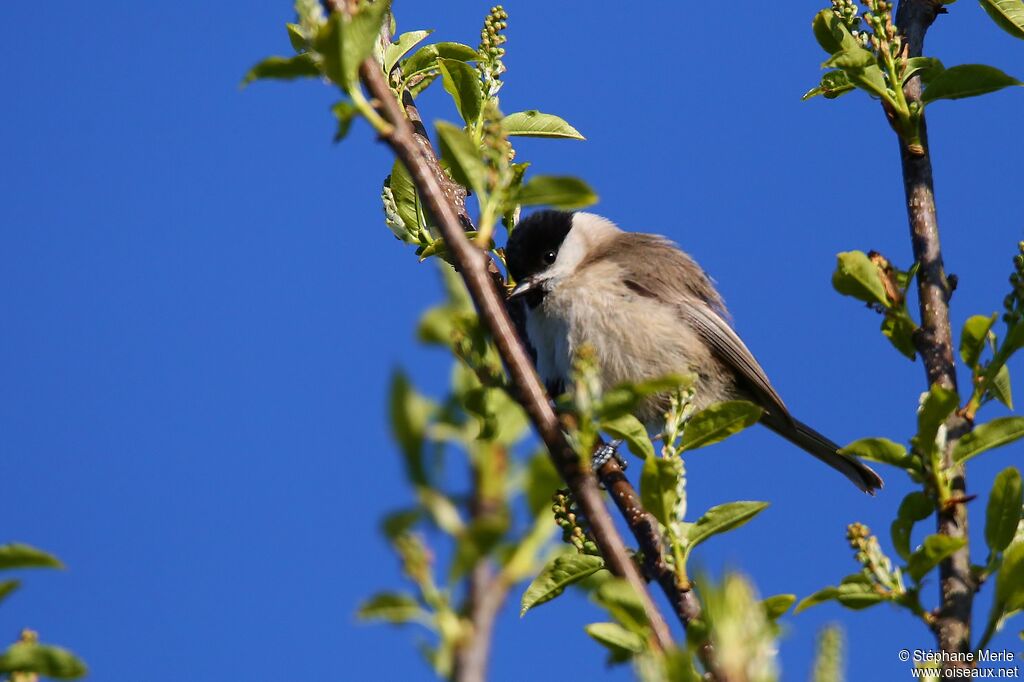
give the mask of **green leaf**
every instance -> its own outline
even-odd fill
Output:
[[[417,72],[437,68],[437,60],[441,58],[469,62],[477,60],[479,55],[475,49],[464,44],[449,42],[443,42],[424,46],[411,55],[402,65],[403,71],[403,76],[407,77]]]
[[[593,594],[594,601],[607,610],[610,615],[629,630],[640,635],[645,635],[649,626],[649,621],[642,602],[634,589],[626,580],[613,577],[601,583],[596,589]]]
[[[885,438],[864,438],[856,441],[840,449],[840,453],[853,455],[859,458],[891,465],[903,469],[917,469],[916,459],[908,454],[906,448],[902,445]]]
[[[296,53],[301,53],[306,51],[307,47],[307,42],[300,25],[293,23],[287,23],[286,28],[289,41]]]
[[[1005,612],[1024,610],[1024,541],[1019,540],[1012,543],[1005,551],[1002,565],[998,573],[996,585],[996,602],[1002,605]]]
[[[401,160],[396,160],[393,165],[388,183],[395,201],[398,214],[408,229],[420,224],[419,200],[416,188],[410,175]],[[449,342],[446,337],[445,343]]]
[[[562,487],[563,483],[546,450],[541,450],[530,458],[526,474],[526,481],[524,486],[531,515],[535,517],[542,513],[547,512],[550,516],[550,509],[552,502],[552,497],[557,490]]]
[[[588,577],[604,567],[604,562],[601,557],[583,554],[563,554],[549,561],[527,588],[522,598],[520,616],[524,615],[529,609],[549,601],[563,593],[566,587]]]
[[[8,596],[20,587],[20,581],[16,580],[10,580],[6,581],[0,582],[0,603]]]
[[[591,637],[604,646],[610,651],[612,662],[620,662],[631,659],[634,655],[642,653],[645,647],[644,639],[639,635],[629,631],[617,623],[607,622],[593,623],[585,626],[585,630]]]
[[[479,117],[483,101],[483,95],[478,70],[463,61],[444,59],[438,59],[438,67],[440,71],[444,89],[452,96],[460,115],[467,125],[475,124]]]
[[[1020,472],[1016,468],[1011,466],[999,473],[994,482],[988,502],[986,513],[985,537],[990,550],[994,553],[1003,551],[1013,540],[1021,519],[1021,510],[1024,503],[1024,494]]]
[[[860,251],[841,252],[837,256],[837,266],[832,278],[833,287],[841,294],[846,295],[871,304],[878,304],[886,308],[890,306],[878,268],[869,258],[866,254]]]
[[[449,123],[443,122],[437,122],[436,127],[439,136],[442,153],[442,157],[449,163],[451,172],[456,181],[470,189],[479,196],[485,193],[487,171],[477,146],[465,131]]]
[[[340,142],[347,136],[353,121],[359,114],[358,108],[353,104],[345,99],[336,103],[332,107],[332,112],[337,120],[337,126],[333,140],[334,144]]]
[[[430,615],[422,608],[416,598],[411,595],[402,593],[385,592],[373,595],[358,608],[357,617],[362,620],[380,621],[397,624],[418,621]]]
[[[310,54],[304,53],[291,57],[272,56],[256,64],[247,73],[241,82],[243,87],[256,80],[268,79],[291,80],[299,78],[320,76],[320,71]]]
[[[678,501],[677,486],[681,468],[681,463],[676,459],[667,459],[657,457],[652,453],[644,462],[640,478],[640,496],[644,507],[666,528],[673,528],[679,519],[675,519],[675,507]]]
[[[888,601],[889,597],[878,592],[872,584],[861,582],[844,582],[837,589],[835,599],[841,604],[852,610],[858,610],[870,607],[883,601]]]
[[[692,377],[680,375],[671,375],[638,382],[625,382],[618,384],[607,391],[601,396],[600,404],[595,407],[595,413],[600,420],[613,420],[627,414],[633,413],[638,405],[645,397],[677,390],[691,386],[693,381]]]
[[[901,354],[911,360],[916,359],[916,348],[914,344],[913,337],[916,327],[913,321],[905,311],[901,309],[890,308],[883,320],[881,330],[883,334]]]
[[[929,455],[935,451],[936,445],[936,438],[940,427],[959,404],[959,399],[956,393],[935,383],[930,389],[918,414],[918,430],[916,436],[912,439],[914,447],[923,454]]]
[[[836,53],[829,59],[822,64],[823,68],[837,68],[846,71],[853,69],[862,69],[867,66],[875,64],[875,55],[866,49],[857,44],[857,46],[844,49]]]
[[[834,54],[843,50],[861,46],[831,9],[820,11],[815,17],[812,23],[812,29],[819,44],[828,54]]]
[[[535,175],[521,187],[516,200],[523,206],[540,205],[549,205],[563,209],[571,209],[583,207],[595,203],[598,198],[592,189],[583,181],[577,178],[553,176]]]
[[[827,99],[835,99],[842,95],[855,89],[845,72],[841,70],[829,71],[822,75],[819,85],[805,93],[801,99],[805,101],[817,95],[821,95]]]
[[[64,568],[64,566],[55,556],[26,544],[13,543],[0,546],[0,570],[28,568]]]
[[[501,514],[493,514],[479,517],[472,522],[459,537],[449,574],[452,580],[456,581],[466,574],[483,557],[487,556],[502,539],[509,528],[509,519],[507,515]]]
[[[1019,0],[979,0],[982,7],[998,26],[1011,35],[1019,39],[1024,39],[1024,4]]]
[[[915,524],[929,517],[935,510],[934,504],[927,494],[920,491],[914,491],[905,496],[900,505],[896,519],[892,523],[890,531],[894,548],[902,559],[908,560],[911,554],[910,545],[912,531]]]
[[[600,430],[617,439],[625,441],[629,449],[633,454],[642,459],[653,458],[655,454],[653,445],[645,427],[636,417],[630,414],[624,414],[614,418],[600,421]]]
[[[764,412],[761,408],[747,401],[736,400],[713,404],[694,414],[686,425],[681,441],[681,449],[692,450],[718,442],[756,423]]]
[[[818,591],[801,600],[796,606],[794,610],[794,616],[811,607],[827,601],[835,600],[838,596],[838,588],[833,586],[829,586]]]
[[[68,650],[56,646],[24,642],[19,642],[8,648],[0,657],[0,672],[9,673],[19,672],[36,674],[56,679],[76,679],[84,676],[88,672],[85,664]]]
[[[433,30],[420,30],[401,34],[395,41],[388,45],[385,51],[383,67],[385,73],[390,74],[397,62],[401,59],[413,48],[433,32]]]
[[[966,319],[962,330],[959,349],[960,356],[966,366],[973,369],[977,366],[986,341],[989,337],[990,331],[998,316],[996,313],[990,316],[976,315]]]
[[[964,546],[967,541],[963,538],[956,538],[944,535],[932,534],[925,538],[921,546],[910,555],[907,565],[907,572],[915,582],[920,582],[924,576],[942,561]]]
[[[922,95],[922,100],[925,104],[941,99],[958,99],[990,93],[1011,86],[1021,86],[1021,82],[998,69],[987,65],[969,64],[951,67],[938,74],[925,89]]]
[[[941,61],[935,58],[927,57],[913,57],[906,60],[906,67],[903,74],[902,81],[905,84],[908,80],[916,75],[920,77],[922,83],[926,85],[945,69]]]
[[[691,526],[687,534],[687,555],[696,546],[714,535],[723,533],[743,525],[763,510],[768,507],[768,502],[752,501],[737,501],[712,507]]]
[[[358,84],[358,70],[362,61],[369,57],[379,36],[384,17],[390,6],[390,0],[379,0],[371,4],[362,4],[358,13],[351,17],[343,12],[334,12],[318,33],[315,42],[316,49],[323,57],[324,73],[340,86],[348,92]]]
[[[1013,409],[1012,392],[1008,367],[1004,364],[999,369],[991,380],[987,387],[987,392],[993,397],[1010,409]]]
[[[392,377],[389,402],[393,434],[399,444],[404,455],[407,475],[412,483],[423,487],[428,483],[422,455],[427,423],[431,415],[435,410],[433,403],[422,396],[414,389],[403,372],[396,372]]]
[[[1011,443],[1024,436],[1024,417],[1002,417],[977,426],[970,432],[959,439],[954,448],[952,454],[955,463],[962,463],[985,451]]]
[[[762,600],[761,604],[767,618],[772,621],[777,620],[786,613],[796,600],[796,595],[792,594],[778,594]]]
[[[585,140],[585,138],[572,126],[563,119],[555,115],[543,113],[537,110],[528,110],[507,115],[502,119],[501,124],[503,129],[507,135],[514,136],[547,137]]]

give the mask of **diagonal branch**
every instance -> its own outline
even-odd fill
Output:
[[[418,141],[412,125],[404,113],[377,62],[371,58],[361,64],[360,73],[362,81],[374,99],[380,113],[394,127],[383,137],[410,173],[440,231],[472,298],[480,316],[487,326],[528,416],[545,444],[559,473],[571,489],[591,525],[594,536],[609,569],[629,582],[639,595],[652,626],[652,645],[659,650],[674,646],[668,625],[652,601],[644,583],[602,501],[595,477],[580,466],[579,459],[567,441],[544,389],[506,311],[504,298],[488,271],[489,258],[468,240],[463,227],[436,174],[436,156],[429,158]]]
[[[955,391],[957,387],[948,302],[952,290],[944,269],[939,237],[931,163],[924,117],[922,112],[920,127],[923,154],[914,155],[901,143],[901,160],[914,258],[919,264],[917,279],[921,326],[914,343],[922,357],[929,386],[936,384]],[[966,545],[940,564],[940,604],[933,628],[940,648],[945,652],[969,653],[972,603],[976,585],[970,567],[969,549]],[[967,538],[966,484],[963,467],[954,465],[951,454],[955,442],[971,428],[970,422],[955,413],[947,423],[948,437],[942,465],[953,473],[952,488],[953,498],[938,511],[937,524],[938,533],[955,538]],[[896,15],[896,25],[907,40],[911,57],[921,56],[926,32],[939,13],[946,12],[939,0],[900,0]],[[915,76],[906,83],[904,90],[907,101],[920,104],[922,87],[919,77]]]

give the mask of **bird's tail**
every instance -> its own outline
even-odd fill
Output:
[[[763,422],[766,426],[844,475],[862,491],[872,495],[883,486],[883,481],[877,473],[854,457],[840,453],[838,445],[813,429],[800,421],[775,419],[765,415]]]

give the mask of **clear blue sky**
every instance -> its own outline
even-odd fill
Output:
[[[406,632],[356,624],[352,614],[361,597],[401,583],[396,562],[376,533],[378,515],[408,500],[386,422],[385,391],[390,369],[402,364],[430,392],[442,390],[450,362],[413,342],[413,321],[439,294],[438,278],[386,232],[377,198],[390,156],[358,122],[348,143],[332,146],[331,90],[315,82],[237,88],[252,62],[289,49],[283,26],[291,3],[55,3],[6,3],[0,177],[0,443],[5,484],[3,541],[28,541],[59,554],[69,570],[27,574],[24,588],[0,608],[0,639],[12,640],[24,624],[83,655],[96,681],[430,679]],[[877,332],[878,318],[829,286],[836,251],[875,248],[906,266],[910,259],[896,144],[877,104],[860,95],[801,104],[800,95],[816,83],[823,56],[809,30],[818,1],[697,9],[689,4],[511,2],[505,111],[535,108],[563,115],[589,138],[586,142],[523,141],[518,152],[541,172],[581,174],[602,196],[596,209],[632,229],[666,233],[693,253],[719,282],[740,330],[796,414],[843,443],[869,434],[903,440],[911,435],[924,372],[894,352]],[[691,510],[734,499],[765,499],[772,505],[755,523],[703,547],[698,559],[714,572],[733,565],[753,575],[762,593],[810,593],[855,569],[843,536],[845,523],[861,519],[883,536],[908,483],[890,469],[882,495],[871,499],[760,427],[688,460]],[[1024,151],[1020,122],[1024,92],[1008,91],[974,100],[938,103],[929,109],[940,221],[948,268],[961,279],[952,305],[957,328],[968,315],[999,310],[1015,245],[1024,235],[1018,182]],[[602,654],[580,629],[600,614],[576,597],[498,623],[494,680],[549,679],[602,674]],[[899,648],[933,647],[931,635],[904,613],[884,606],[852,615],[829,605],[787,620],[780,651],[786,679],[807,679],[816,630],[836,618],[848,625],[851,679],[907,679]],[[997,30],[974,3],[961,2],[929,32],[928,50],[947,64],[989,62],[1024,78],[1024,44]],[[395,1],[400,29],[437,28],[434,38],[475,43],[487,4]],[[979,531],[988,487],[996,471],[1022,460],[1020,446],[990,453],[972,465],[973,525]],[[427,120],[456,117],[438,89],[423,101]],[[1024,401],[1024,365],[1013,365],[1018,401]],[[992,591],[986,585],[975,619],[984,621]],[[1003,634],[996,644],[1020,646],[1015,635]]]

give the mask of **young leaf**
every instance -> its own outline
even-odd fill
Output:
[[[982,7],[998,26],[1011,35],[1020,39],[1024,39],[1024,4],[1019,0],[979,0]]]
[[[642,603],[633,587],[626,580],[619,578],[611,578],[601,583],[593,593],[594,601],[607,610],[610,615],[632,632],[644,635],[649,627],[649,620]]]
[[[417,393],[403,373],[397,371],[392,378],[390,393],[390,412],[393,431],[404,455],[407,475],[412,483],[419,486],[426,486],[427,478],[422,456],[423,445],[427,423],[435,408],[432,402]]]
[[[713,404],[694,414],[686,426],[681,441],[682,450],[692,450],[718,442],[756,423],[764,412],[761,408],[747,401],[736,400]]]
[[[403,76],[407,77],[418,72],[437,68],[437,59],[442,58],[468,62],[475,61],[478,57],[477,51],[473,48],[463,44],[450,42],[442,42],[424,46],[418,50],[402,63]]]
[[[906,62],[906,67],[901,80],[904,84],[911,78],[916,75],[920,76],[921,81],[926,85],[945,69],[941,61],[935,58],[927,57],[911,57]]]
[[[619,662],[627,660],[636,654],[644,652],[644,639],[639,635],[629,631],[617,623],[609,622],[600,623],[593,623],[585,626],[585,631],[595,640],[610,650],[612,662]]]
[[[300,25],[293,23],[287,23],[286,28],[289,41],[296,53],[301,53],[306,51],[307,47],[307,41]]]
[[[526,482],[524,486],[531,515],[535,517],[545,511],[550,515],[553,493],[564,484],[545,450],[533,455],[530,459],[526,473]]]
[[[687,554],[695,547],[714,535],[723,533],[743,525],[767,507],[768,502],[752,501],[738,501],[712,507],[690,527],[687,536]]]
[[[927,518],[935,511],[934,503],[926,494],[920,491],[915,491],[908,494],[901,502],[897,516],[891,526],[891,536],[894,548],[902,559],[908,560],[911,554],[910,546],[911,536],[914,524]]]
[[[832,283],[837,292],[871,304],[878,304],[888,308],[890,305],[877,266],[861,251],[840,252],[837,256],[837,266],[832,278]]]
[[[859,45],[838,51],[829,59],[822,64],[823,68],[838,68],[847,71],[853,69],[862,69],[870,65],[875,64],[875,57],[873,53]]]
[[[0,546],[0,570],[27,568],[64,568],[64,566],[55,556],[26,544],[14,543]]]
[[[6,581],[0,582],[0,603],[20,586],[20,581],[16,580],[10,580]]]
[[[827,53],[832,54],[848,49],[861,46],[831,9],[820,11],[815,17],[812,23],[813,32],[819,44]]]
[[[273,56],[263,60],[252,67],[244,77],[241,85],[243,87],[254,81],[264,79],[278,79],[289,80],[306,77],[316,77],[320,75],[320,71],[310,54],[305,53],[290,57]]]
[[[356,614],[359,619],[381,621],[395,624],[413,622],[430,616],[412,595],[400,593],[385,592],[376,594],[371,597],[360,606]]]
[[[462,61],[445,59],[441,58],[437,60],[444,88],[453,98],[460,115],[467,125],[472,125],[477,121],[480,114],[483,100],[483,93],[481,87],[479,73],[475,68]]]
[[[887,595],[879,593],[873,585],[858,581],[844,581],[836,590],[835,599],[844,606],[853,610],[864,609],[889,599]]]
[[[835,99],[842,95],[855,89],[845,72],[841,70],[829,71],[822,75],[819,85],[805,93],[801,99],[805,101],[820,94],[827,99]]]
[[[1004,364],[999,368],[987,387],[987,392],[997,400],[1010,409],[1013,409],[1012,393],[1008,366]]]
[[[922,94],[922,102],[929,103],[939,99],[958,99],[990,93],[1007,87],[1024,85],[1019,81],[994,67],[977,64],[968,64],[951,67],[938,74],[927,86]]]
[[[764,599],[761,603],[767,618],[772,621],[777,620],[786,613],[796,600],[796,595],[790,594],[779,594]]]
[[[913,341],[913,335],[917,328],[909,315],[904,311],[891,307],[883,319],[881,330],[883,334],[901,354],[911,360],[916,359],[916,348]]]
[[[675,518],[674,508],[678,501],[677,488],[681,463],[676,459],[668,459],[656,457],[653,453],[645,459],[640,479],[640,494],[643,505],[665,528],[673,528],[679,519]]]
[[[957,442],[952,454],[955,463],[962,463],[985,451],[1010,443],[1024,436],[1024,417],[1002,417],[977,426]]]
[[[521,187],[517,197],[518,203],[524,206],[541,205],[549,205],[564,209],[571,209],[583,207],[595,203],[598,198],[592,189],[584,182],[578,178],[537,175],[533,177]]]
[[[925,538],[921,546],[910,555],[907,565],[907,572],[915,582],[920,582],[925,575],[943,560],[964,546],[967,541],[963,538],[956,538],[944,535],[932,534]]]
[[[454,125],[444,122],[437,122],[436,127],[439,137],[443,158],[449,163],[452,174],[456,181],[470,189],[479,196],[485,193],[487,169],[482,160],[478,149],[469,134]]]
[[[543,113],[537,110],[528,110],[507,115],[502,119],[501,124],[505,133],[511,136],[550,137],[585,140],[585,138],[572,126],[561,118],[555,115]]]
[[[1014,542],[1005,550],[1001,567],[996,576],[995,598],[993,602],[991,619],[998,621],[1004,617],[1017,611],[1024,610],[1024,541],[1019,540]]]
[[[433,32],[432,30],[420,30],[401,34],[395,41],[388,45],[385,51],[383,67],[386,74],[390,74],[397,62],[401,59],[413,48]]]
[[[335,134],[333,138],[334,143],[341,142],[347,135],[353,121],[359,114],[358,108],[353,104],[345,99],[336,103],[332,107],[332,112],[335,116],[338,122]]]
[[[1021,509],[1024,502],[1024,495],[1020,473],[1016,468],[1011,466],[999,473],[995,479],[989,499],[986,512],[985,537],[990,550],[994,553],[1003,551],[1012,542],[1021,519]]]
[[[12,644],[0,657],[0,672],[9,673],[32,673],[56,679],[77,679],[88,673],[85,664],[69,651],[56,646],[25,642]]]
[[[853,455],[863,459],[887,464],[904,469],[917,469],[916,459],[909,455],[904,446],[884,438],[864,438],[856,441],[842,448],[840,453]]]
[[[358,82],[358,71],[360,63],[371,54],[375,43],[378,38],[385,14],[390,6],[390,0],[380,0],[371,4],[362,4],[359,12],[350,17],[343,12],[333,12],[327,22],[320,30],[315,41],[316,50],[322,55],[325,74],[346,91],[355,87]]]
[[[612,419],[602,420],[599,425],[601,430],[617,439],[625,441],[630,451],[636,456],[642,459],[653,458],[655,453],[651,440],[644,425],[634,416],[630,414],[624,414]]]
[[[524,615],[529,609],[549,601],[562,594],[567,586],[588,577],[604,567],[604,562],[601,557],[583,554],[565,554],[556,557],[549,562],[527,588],[522,598],[520,616]]]
[[[996,313],[990,316],[976,315],[969,318],[965,321],[962,331],[959,349],[959,353],[966,366],[972,369],[976,367],[990,331],[998,316]]]
[[[918,414],[918,432],[912,440],[915,448],[926,455],[934,452],[936,445],[935,441],[940,427],[958,405],[959,399],[956,393],[935,384],[930,389]]]
[[[829,601],[836,599],[838,595],[838,588],[833,586],[829,586],[818,591],[801,600],[796,606],[794,610],[794,615],[798,614],[810,607]]]
[[[665,377],[637,382],[624,382],[613,387],[604,393],[599,404],[595,408],[595,412],[600,420],[613,420],[623,415],[632,413],[642,399],[649,396],[676,390],[693,385],[691,376],[675,375],[670,375]]]

